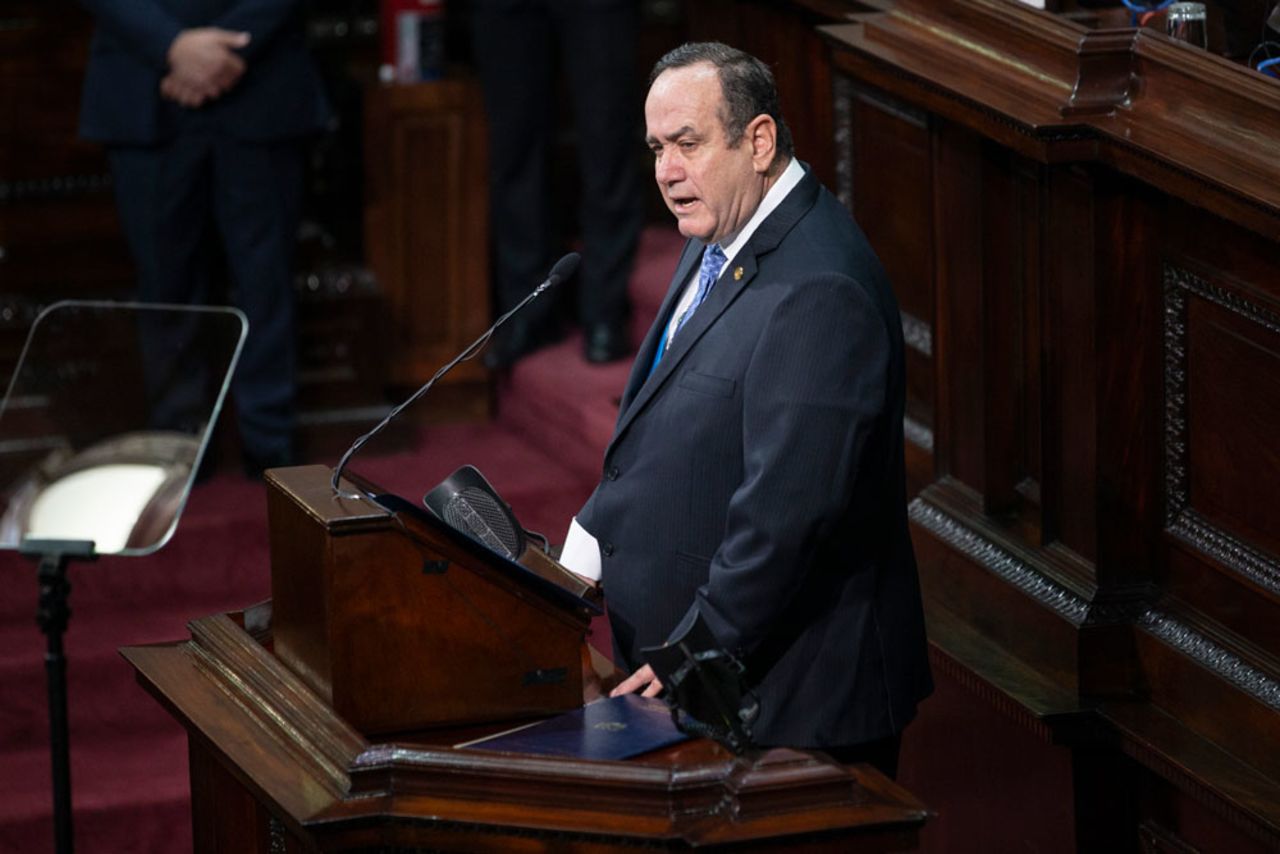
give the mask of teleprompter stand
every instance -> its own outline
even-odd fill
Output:
[[[71,614],[68,602],[70,587],[66,572],[70,560],[94,561],[97,557],[93,541],[75,540],[24,539],[19,550],[22,555],[37,561],[37,572],[40,590],[37,611],[37,623],[47,639],[46,670],[49,713],[55,840],[57,854],[70,854],[73,849],[66,669],[63,639]]]

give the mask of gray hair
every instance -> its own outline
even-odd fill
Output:
[[[782,116],[776,85],[770,69],[758,59],[742,51],[718,42],[698,42],[685,44],[670,51],[656,63],[649,77],[649,86],[665,71],[706,62],[716,68],[722,91],[723,107],[719,115],[729,146],[740,144],[750,121],[762,114],[770,116],[777,126],[776,147],[779,153],[789,158],[795,153],[791,133]]]

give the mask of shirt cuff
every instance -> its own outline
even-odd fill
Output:
[[[597,539],[584,529],[574,516],[567,534],[559,562],[573,572],[593,580],[599,580],[601,576],[601,557]]]

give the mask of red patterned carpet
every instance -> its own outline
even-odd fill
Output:
[[[196,487],[174,539],[156,555],[144,558],[107,558],[70,569],[72,617],[66,638],[76,850],[85,854],[140,852],[167,854],[192,850],[185,733],[138,684],[117,651],[121,646],[185,638],[187,621],[216,612],[239,609],[269,596],[265,495],[262,486],[226,472]],[[484,425],[447,425],[422,430],[414,450],[380,455],[376,441],[352,461],[350,468],[415,501],[462,463],[477,465],[510,504],[525,525],[560,541],[571,516],[592,489],[629,363],[592,367],[581,359],[581,339],[578,335],[522,361],[500,387],[498,418]],[[46,691],[43,661],[45,640],[34,623],[37,594],[34,566],[11,552],[0,553],[0,574],[5,580],[0,615],[0,853],[29,854],[53,850]],[[637,341],[657,309],[682,241],[672,230],[654,228],[645,234],[631,288],[635,299],[634,336]],[[595,640],[608,650],[598,627]]]

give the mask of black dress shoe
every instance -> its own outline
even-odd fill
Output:
[[[607,363],[623,358],[631,353],[631,348],[625,328],[625,322],[602,322],[590,324],[585,330],[584,353],[586,360],[593,363]]]

